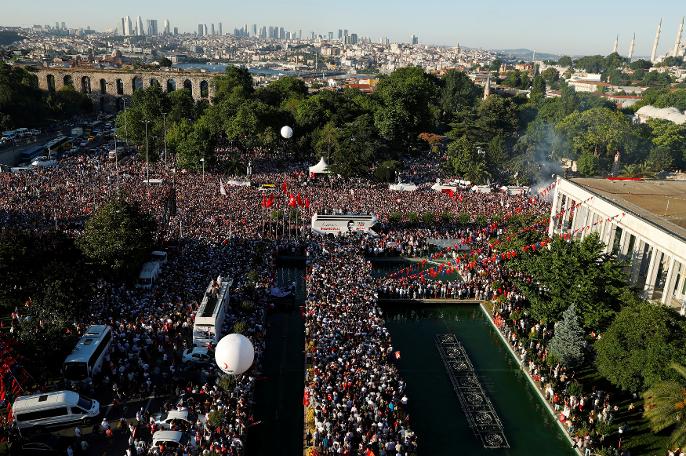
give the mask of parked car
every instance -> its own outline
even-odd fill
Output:
[[[192,445],[195,441],[189,438],[188,434],[183,432],[177,431],[162,430],[154,433],[152,439],[152,444],[150,448],[150,453],[153,454],[158,450],[161,445],[163,445],[166,452],[174,452],[178,447]]]
[[[182,357],[182,362],[186,363],[199,364],[206,364],[212,362],[212,356],[209,352],[207,347],[194,347],[184,351]]]
[[[181,430],[188,431],[195,421],[194,419],[189,416],[189,410],[171,410],[168,412],[154,415],[155,422],[160,430]]]
[[[18,455],[26,456],[41,455],[62,455],[66,454],[66,450],[72,441],[72,439],[68,437],[49,434],[40,434],[13,442],[9,447],[9,453],[11,456]]]

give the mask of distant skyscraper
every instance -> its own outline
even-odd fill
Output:
[[[61,29],[63,30],[67,30],[67,28],[65,22],[61,22]],[[683,26],[683,22],[682,20],[682,24]]]
[[[141,16],[137,16],[136,23],[136,36],[140,36],[144,35],[143,21],[142,20]]]
[[[179,33],[178,27],[175,26],[173,30],[174,31],[174,35],[178,35]]]
[[[207,36],[208,34],[208,29],[207,24],[203,24],[203,36]]]
[[[284,40],[285,38],[285,29],[282,27],[280,27],[279,32],[279,39]]]
[[[120,23],[118,26],[119,31],[120,35],[125,36],[125,17],[123,17],[120,19]]]
[[[198,36],[203,36],[204,29],[203,24],[198,24],[197,31]]]
[[[419,37],[414,34],[412,34],[411,37],[411,44],[413,45],[417,45],[419,42]]]
[[[146,22],[147,27],[146,28],[146,34],[149,36],[157,36],[158,34],[158,23],[156,19],[148,19]]]
[[[163,25],[163,34],[167,35],[170,34],[170,23],[168,19],[165,19]]]
[[[659,43],[660,36],[661,32],[661,26],[662,20],[661,18],[657,28],[656,34],[651,53],[651,62],[655,62],[657,50]]]
[[[618,51],[618,34],[614,42],[612,53],[617,53]]]
[[[123,35],[127,36],[131,36],[132,34],[132,22],[130,16],[125,16],[124,18]]]
[[[60,27],[59,22],[55,22],[55,30],[60,30]]]
[[[215,27],[213,23],[211,24],[210,25],[210,35],[213,36],[215,35]]]
[[[350,44],[355,45],[358,43],[358,36],[356,33],[352,33],[349,40]]]
[[[252,27],[252,36],[256,37],[258,34],[257,24],[253,24]]]
[[[343,37],[347,37],[349,34],[347,29],[344,29],[343,32]]]
[[[343,38],[343,31],[342,29],[338,29],[338,40],[342,40]]]
[[[218,25],[218,33],[221,37],[223,34],[223,26],[222,22],[219,22]]]
[[[332,32],[328,32],[328,40],[331,41],[333,40],[334,33]]]

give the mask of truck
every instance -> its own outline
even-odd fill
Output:
[[[71,129],[71,136],[74,137],[80,137],[84,135],[84,129],[81,127],[76,127]]]

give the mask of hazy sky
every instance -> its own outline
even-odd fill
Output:
[[[114,29],[122,16],[158,19],[160,29],[165,18],[182,31],[196,31],[198,23],[223,23],[224,33],[244,24],[278,25],[292,31],[302,29],[304,34],[314,31],[321,34],[342,28],[377,40],[384,35],[395,41],[407,41],[412,33],[418,34],[422,43],[454,45],[459,42],[462,46],[492,48],[528,48],[546,52],[575,54],[610,53],[616,34],[620,36],[620,53],[627,54],[632,34],[636,33],[636,56],[649,55],[658,22],[663,17],[663,30],[659,51],[664,53],[673,47],[678,26],[686,10],[686,0],[657,0],[647,1],[627,0],[576,0],[567,2],[528,0],[492,0],[488,2],[477,0],[351,0],[335,1],[295,0],[285,1],[271,0],[243,1],[217,0],[167,0],[163,2],[146,0],[1,0],[0,25],[52,24],[63,21],[70,27],[91,27],[99,30]]]

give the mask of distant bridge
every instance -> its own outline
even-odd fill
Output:
[[[57,91],[70,84],[76,90],[90,96],[96,110],[108,112],[115,112],[124,108],[125,100],[133,95],[135,91],[147,88],[153,85],[157,85],[165,92],[170,92],[181,89],[188,89],[195,100],[211,100],[214,95],[212,80],[217,74],[199,72],[177,71],[113,70],[103,70],[83,68],[54,68],[44,67],[36,71],[40,88],[47,91]]]

